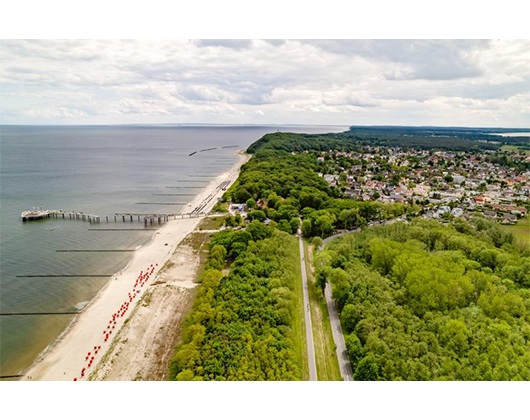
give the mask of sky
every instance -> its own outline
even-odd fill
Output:
[[[530,127],[530,39],[381,39],[377,38],[335,39],[320,36],[315,38],[267,39],[235,37],[145,39],[142,32],[138,38],[120,39],[96,36],[85,39],[62,39],[63,32],[51,32],[51,39],[12,39],[0,37],[0,124],[156,124],[160,123],[370,125],[417,125],[504,127]]]

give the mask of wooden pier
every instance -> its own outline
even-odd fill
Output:
[[[111,216],[105,216],[104,221],[108,222],[112,221],[116,222],[121,221],[126,222],[128,221],[133,222],[135,221],[144,223],[144,225],[157,223],[160,224],[167,222],[171,219],[190,217],[199,217],[207,214],[196,209],[190,213],[147,213],[125,212],[118,212]],[[35,220],[51,218],[58,219],[65,219],[87,221],[90,223],[101,223],[101,216],[75,211],[51,210],[36,210],[21,213],[21,217],[23,222]],[[175,205],[175,203],[162,203]],[[178,203],[178,205],[182,205],[186,203]]]
[[[114,218],[114,223],[120,220],[124,222],[128,221],[132,222],[136,221],[139,222],[143,221],[145,225],[149,224],[151,225],[156,222],[159,224],[167,222],[171,219],[183,218],[187,217],[191,218],[206,215],[206,213],[143,213],[126,212],[122,213],[115,213]],[[107,222],[109,221],[107,216]]]
[[[194,209],[187,213],[148,213],[126,212],[117,212],[112,216],[105,216],[105,220],[108,224],[113,219],[114,222],[122,221],[139,222],[143,222],[145,226],[156,223],[160,224],[168,222],[170,219],[185,218],[195,218],[205,216],[209,213],[204,211],[207,206],[215,197],[221,191],[226,191],[231,181],[226,179],[218,185],[215,190],[211,193],[198,205]],[[90,223],[101,223],[101,217],[97,215],[76,211],[50,210],[39,210],[26,211],[21,214],[22,221],[27,221],[47,218],[79,220],[86,221]],[[142,202],[136,204],[184,206],[186,202]],[[154,196],[191,196],[195,194],[179,193],[171,194],[157,193]],[[179,188],[169,186],[165,188]],[[188,186],[183,188],[196,188]],[[210,177],[207,174],[203,177]]]
[[[22,212],[21,217],[23,222],[42,219],[49,218],[61,218],[66,219],[87,221],[90,223],[100,223],[100,216],[77,211],[49,210],[42,210],[38,209],[40,210],[26,211]]]

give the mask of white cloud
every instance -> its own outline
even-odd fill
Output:
[[[54,123],[191,122],[349,124],[413,124],[529,126],[528,93],[530,89],[530,41],[430,40],[192,40],[52,40],[22,41],[2,40],[0,46],[0,123]]]

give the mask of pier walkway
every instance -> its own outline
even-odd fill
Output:
[[[117,222],[121,219],[122,222],[131,221],[144,222],[144,225],[157,223],[159,224],[167,222],[171,219],[184,218],[196,218],[214,214],[204,210],[207,206],[217,195],[221,191],[226,191],[232,180],[225,180],[218,185],[213,192],[203,199],[203,201],[188,213],[149,213],[127,212],[117,212],[112,216],[104,216],[107,223],[111,221]],[[23,222],[48,218],[60,218],[87,221],[90,223],[99,223],[103,220],[100,216],[77,211],[49,210],[35,209],[32,211],[25,211],[20,214]],[[187,203],[135,203],[138,204],[184,205]],[[166,194],[169,195],[179,195],[177,194]],[[181,194],[184,195],[192,195],[190,194]]]
[[[100,222],[100,216],[95,215],[77,211],[50,210],[34,210],[30,211],[26,211],[22,212],[21,217],[23,222],[48,218],[58,218],[78,220],[87,221],[91,223],[96,223]]]
[[[205,205],[199,207],[188,213],[148,213],[126,212],[117,212],[110,216],[105,216],[103,221],[108,222],[141,222],[143,221],[145,225],[157,223],[160,224],[167,222],[171,219],[186,218],[195,218],[207,216],[220,216],[224,213],[212,213],[202,211]],[[23,212],[21,217],[24,222],[34,220],[49,218],[78,220],[87,221],[90,223],[102,223],[102,217],[96,215],[75,211],[68,212],[60,210],[38,210],[40,211]]]

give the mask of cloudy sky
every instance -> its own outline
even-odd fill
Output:
[[[330,124],[361,125],[366,124],[530,127],[530,40],[219,40],[13,40],[0,40],[0,124],[118,124],[125,123]]]

